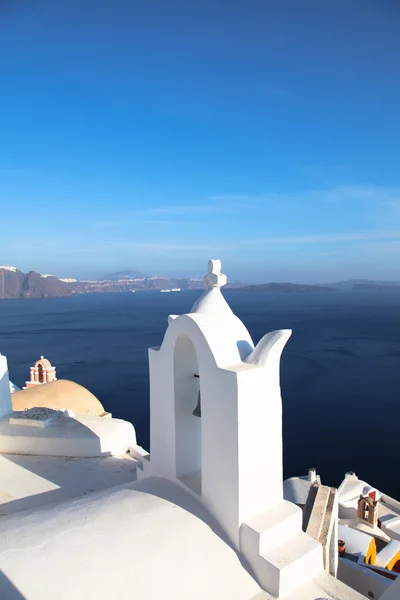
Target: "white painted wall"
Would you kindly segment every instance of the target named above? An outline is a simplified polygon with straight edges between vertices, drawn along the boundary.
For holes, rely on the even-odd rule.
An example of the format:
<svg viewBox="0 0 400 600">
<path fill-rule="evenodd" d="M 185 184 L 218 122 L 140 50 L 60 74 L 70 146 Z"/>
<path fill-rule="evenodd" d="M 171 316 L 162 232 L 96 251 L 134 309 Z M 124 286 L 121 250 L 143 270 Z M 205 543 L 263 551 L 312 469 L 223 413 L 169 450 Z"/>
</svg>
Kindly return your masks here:
<svg viewBox="0 0 400 600">
<path fill-rule="evenodd" d="M 7 360 L 5 356 L 0 354 L 0 418 L 4 417 L 12 412 L 12 407 L 10 387 Z"/>
<path fill-rule="evenodd" d="M 338 500 L 337 491 L 336 491 L 334 500 L 334 504 L 332 512 L 332 517 L 330 523 L 330 530 L 328 536 L 329 541 L 330 539 L 329 550 L 329 573 L 335 577 L 337 576 L 338 562 L 338 510 L 339 512 L 338 504 Z"/>
<path fill-rule="evenodd" d="M 392 583 L 387 589 L 381 597 L 381 600 L 399 600 L 400 596 L 400 577 L 398 577 L 397 580 Z"/>
<path fill-rule="evenodd" d="M 393 583 L 392 581 L 375 573 L 371 570 L 361 565 L 350 560 L 341 558 L 339 560 L 337 577 L 341 581 L 365 596 L 374 600 L 379 600 L 384 592 L 391 587 Z M 393 599 L 398 600 L 400 596 L 393 596 Z"/>
<path fill-rule="evenodd" d="M 6 417 L 0 420 L 0 453 L 9 454 L 18 454 L 56 456 L 84 457 L 122 454 L 130 447 L 136 445 L 136 435 L 132 424 L 126 421 L 110 418 L 82 416 L 76 415 L 72 418 L 64 417 L 46 427 L 38 427 L 10 424 L 10 419 Z"/>
<path fill-rule="evenodd" d="M 150 478 L 144 481 L 127 484 L 26 514 L 22 520 L 20 514 L 0 519 L 0 569 L 26 600 L 116 600 L 128 598 L 138 600 L 250 600 L 260 592 L 259 586 L 241 564 L 234 550 L 227 545 L 212 519 L 196 500 L 182 489 L 165 481 Z M 4 582 L 0 577 L 0 600 L 9 600 Z"/>
<path fill-rule="evenodd" d="M 280 389 L 280 356 L 292 331 L 284 330 L 266 334 L 255 347 L 245 326 L 231 311 L 219 289 L 224 276 L 219 273 L 220 261 L 211 261 L 205 281 L 209 288 L 187 315 L 171 316 L 162 345 L 149 351 L 150 375 L 150 427 L 151 445 L 150 460 L 138 474 L 138 478 L 153 476 L 165 478 L 183 487 L 197 498 L 218 522 L 232 544 L 247 560 L 257 580 L 265 590 L 277 596 L 288 593 L 323 571 L 322 546 L 302 531 L 302 513 L 300 508 L 283 500 L 282 443 L 282 405 Z M 201 419 L 191 415 L 197 400 L 198 384 L 201 391 Z M 192 484 L 198 482 L 201 469 L 201 488 Z"/>
<path fill-rule="evenodd" d="M 220 331 L 218 325 L 208 315 L 193 313 L 172 319 L 161 347 L 149 351 L 150 372 L 151 454 L 149 475 L 161 476 L 174 481 L 181 475 L 181 455 L 187 456 L 185 468 L 202 466 L 202 488 L 201 501 L 219 521 L 235 545 L 239 547 L 239 528 L 243 521 L 282 500 L 282 412 L 279 379 L 279 356 L 291 332 L 275 332 L 272 342 L 268 337 L 268 351 L 261 362 L 258 357 L 245 363 L 241 360 L 238 343 L 245 340 L 251 353 L 250 337 L 242 323 L 235 333 L 236 316 L 231 327 Z M 197 391 L 200 382 L 202 419 L 194 417 L 192 413 L 197 401 Z M 201 461 L 193 458 L 194 444 L 198 450 L 201 446 Z M 197 368 L 201 379 L 197 380 L 192 376 Z M 186 440 L 187 451 L 182 451 L 183 440 Z M 201 430 L 201 443 L 197 438 Z"/>
</svg>

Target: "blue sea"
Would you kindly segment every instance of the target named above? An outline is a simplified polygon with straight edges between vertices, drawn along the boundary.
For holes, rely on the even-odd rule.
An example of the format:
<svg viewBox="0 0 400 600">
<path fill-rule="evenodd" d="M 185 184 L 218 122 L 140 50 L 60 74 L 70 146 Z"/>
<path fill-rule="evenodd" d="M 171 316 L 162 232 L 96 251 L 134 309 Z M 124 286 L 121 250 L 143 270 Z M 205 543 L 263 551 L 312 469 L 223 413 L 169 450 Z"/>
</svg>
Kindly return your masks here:
<svg viewBox="0 0 400 600">
<path fill-rule="evenodd" d="M 281 365 L 281 382 L 283 402 L 284 466 L 285 477 L 306 473 L 308 467 L 316 467 L 324 483 L 338 486 L 346 471 L 352 470 L 373 485 L 400 499 L 400 481 L 397 476 L 397 452 L 400 446 L 400 295 L 394 292 L 270 293 L 251 293 L 227 290 L 224 294 L 234 311 L 244 322 L 256 343 L 268 331 L 281 328 L 292 328 L 293 334 L 284 350 Z M 29 367 L 44 354 L 57 368 L 57 377 L 74 380 L 90 389 L 114 416 L 132 421 L 135 426 L 139 443 L 149 449 L 149 386 L 147 348 L 161 344 L 169 315 L 188 312 L 200 293 L 191 291 L 176 293 L 131 293 L 82 295 L 74 297 L 37 300 L 0 300 L 0 352 L 8 357 L 10 379 L 20 387 L 29 376 Z"/>
</svg>

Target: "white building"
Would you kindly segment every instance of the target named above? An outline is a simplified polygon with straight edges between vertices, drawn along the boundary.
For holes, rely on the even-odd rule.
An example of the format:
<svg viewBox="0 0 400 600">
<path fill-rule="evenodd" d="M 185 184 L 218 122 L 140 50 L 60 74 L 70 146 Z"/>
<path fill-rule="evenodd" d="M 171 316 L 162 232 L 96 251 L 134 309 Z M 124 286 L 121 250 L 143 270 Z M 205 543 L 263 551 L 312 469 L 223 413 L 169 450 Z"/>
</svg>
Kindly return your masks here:
<svg viewBox="0 0 400 600">
<path fill-rule="evenodd" d="M 0 356 L 0 472 L 5 515 L 0 520 L 0 598 L 35 600 L 108 599 L 241 600 L 283 598 L 294 600 L 361 600 L 362 596 L 324 571 L 322 544 L 302 530 L 302 509 L 283 498 L 282 465 L 282 412 L 279 377 L 280 355 L 291 333 L 288 329 L 266 334 L 255 347 L 245 325 L 231 311 L 220 291 L 227 278 L 221 274 L 219 261 L 210 261 L 206 280 L 207 290 L 188 315 L 171 316 L 161 347 L 150 349 L 151 455 L 137 445 L 132 425 L 117 419 L 77 415 L 42 408 L 26 415 L 12 413 L 6 359 Z"/>
</svg>

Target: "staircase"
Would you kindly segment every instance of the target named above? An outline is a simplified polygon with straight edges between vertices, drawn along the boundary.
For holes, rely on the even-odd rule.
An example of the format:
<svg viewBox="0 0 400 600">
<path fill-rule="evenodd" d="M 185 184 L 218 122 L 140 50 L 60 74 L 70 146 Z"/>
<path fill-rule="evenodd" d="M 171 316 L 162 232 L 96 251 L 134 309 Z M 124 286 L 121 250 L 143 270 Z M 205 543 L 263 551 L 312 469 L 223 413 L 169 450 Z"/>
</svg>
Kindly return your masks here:
<svg viewBox="0 0 400 600">
<path fill-rule="evenodd" d="M 323 572 L 322 545 L 302 531 L 302 510 L 291 502 L 283 501 L 277 505 L 258 515 L 251 518 L 242 524 L 240 540 L 241 552 L 248 562 L 254 575 L 262 589 L 279 598 L 287 596 L 297 588 Z"/>
</svg>

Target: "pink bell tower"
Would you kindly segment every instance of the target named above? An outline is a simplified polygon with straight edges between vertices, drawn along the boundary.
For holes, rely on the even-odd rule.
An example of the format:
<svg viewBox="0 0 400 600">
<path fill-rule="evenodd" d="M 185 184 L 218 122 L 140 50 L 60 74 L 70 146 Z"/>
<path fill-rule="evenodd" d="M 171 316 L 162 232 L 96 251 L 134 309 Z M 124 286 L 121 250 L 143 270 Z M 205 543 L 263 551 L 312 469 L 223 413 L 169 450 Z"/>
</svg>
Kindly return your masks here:
<svg viewBox="0 0 400 600">
<path fill-rule="evenodd" d="M 44 383 L 48 383 L 56 380 L 56 369 L 51 364 L 49 360 L 41 356 L 39 360 L 30 368 L 30 381 L 27 381 L 25 389 L 33 387 L 40 385 Z"/>
</svg>

